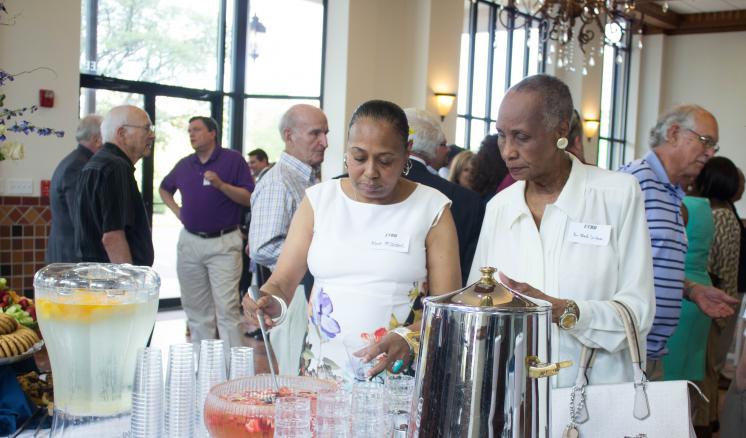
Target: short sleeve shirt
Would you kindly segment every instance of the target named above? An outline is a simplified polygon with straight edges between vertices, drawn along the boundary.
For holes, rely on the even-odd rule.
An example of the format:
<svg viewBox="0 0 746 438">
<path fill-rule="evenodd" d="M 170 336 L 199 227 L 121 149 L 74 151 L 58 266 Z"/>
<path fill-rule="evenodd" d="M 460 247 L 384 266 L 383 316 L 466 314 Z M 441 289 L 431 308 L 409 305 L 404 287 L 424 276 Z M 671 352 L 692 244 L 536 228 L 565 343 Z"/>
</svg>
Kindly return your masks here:
<svg viewBox="0 0 746 438">
<path fill-rule="evenodd" d="M 210 233 L 216 232 L 234 227 L 242 223 L 241 214 L 244 207 L 231 199 L 204 179 L 205 172 L 213 171 L 226 183 L 245 189 L 252 193 L 254 189 L 254 183 L 247 163 L 238 151 L 216 147 L 209 159 L 203 164 L 194 153 L 180 160 L 172 170 L 163 180 L 160 187 L 173 195 L 179 189 L 182 199 L 180 218 L 184 226 L 188 231 Z"/>
<path fill-rule="evenodd" d="M 93 262 L 110 262 L 102 241 L 103 234 L 111 231 L 124 230 L 134 265 L 152 266 L 154 255 L 150 225 L 142 198 L 134 176 L 135 167 L 125 153 L 112 143 L 106 143 L 100 151 L 91 158 L 81 172 L 79 184 L 80 190 L 77 199 L 78 208 L 74 213 L 76 251 L 81 260 Z"/>
</svg>

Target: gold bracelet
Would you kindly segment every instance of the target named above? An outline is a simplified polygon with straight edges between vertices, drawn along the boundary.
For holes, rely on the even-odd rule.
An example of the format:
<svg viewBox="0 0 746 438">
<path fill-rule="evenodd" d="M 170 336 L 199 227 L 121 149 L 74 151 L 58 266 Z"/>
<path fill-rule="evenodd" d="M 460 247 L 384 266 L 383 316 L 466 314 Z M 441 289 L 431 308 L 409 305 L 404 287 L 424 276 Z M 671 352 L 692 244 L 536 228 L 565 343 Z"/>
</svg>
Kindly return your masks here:
<svg viewBox="0 0 746 438">
<path fill-rule="evenodd" d="M 419 353 L 419 333 L 413 331 L 406 327 L 402 326 L 394 329 L 389 332 L 398 335 L 403 338 L 409 347 L 411 355 L 417 357 Z"/>
</svg>

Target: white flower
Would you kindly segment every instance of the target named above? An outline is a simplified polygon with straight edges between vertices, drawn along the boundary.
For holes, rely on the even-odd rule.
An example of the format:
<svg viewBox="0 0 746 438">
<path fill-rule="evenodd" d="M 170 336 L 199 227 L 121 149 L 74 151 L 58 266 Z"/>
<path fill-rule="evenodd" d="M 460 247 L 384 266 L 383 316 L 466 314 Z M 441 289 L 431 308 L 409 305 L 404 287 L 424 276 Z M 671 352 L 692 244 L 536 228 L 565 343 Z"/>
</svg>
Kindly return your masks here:
<svg viewBox="0 0 746 438">
<path fill-rule="evenodd" d="M 0 153 L 7 159 L 15 160 L 19 160 L 24 158 L 24 146 L 21 142 L 6 141 L 0 144 Z"/>
</svg>

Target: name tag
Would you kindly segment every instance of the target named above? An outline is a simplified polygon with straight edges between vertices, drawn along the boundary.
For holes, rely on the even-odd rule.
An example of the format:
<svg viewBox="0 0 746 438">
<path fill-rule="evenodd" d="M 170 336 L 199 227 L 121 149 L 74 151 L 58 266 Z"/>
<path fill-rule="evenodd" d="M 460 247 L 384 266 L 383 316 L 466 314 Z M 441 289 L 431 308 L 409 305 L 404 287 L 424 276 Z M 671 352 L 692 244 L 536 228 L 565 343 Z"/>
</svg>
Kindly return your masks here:
<svg viewBox="0 0 746 438">
<path fill-rule="evenodd" d="M 203 178 L 203 186 L 209 186 L 210 184 L 210 182 L 205 178 Z"/>
<path fill-rule="evenodd" d="M 611 227 L 610 225 L 591 224 L 585 223 L 572 222 L 570 223 L 568 240 L 575 243 L 600 246 L 604 246 L 608 245 L 610 239 Z"/>
<path fill-rule="evenodd" d="M 407 253 L 409 249 L 409 236 L 401 233 L 388 232 L 371 239 L 369 243 L 369 248 L 372 249 L 383 250 Z"/>
</svg>

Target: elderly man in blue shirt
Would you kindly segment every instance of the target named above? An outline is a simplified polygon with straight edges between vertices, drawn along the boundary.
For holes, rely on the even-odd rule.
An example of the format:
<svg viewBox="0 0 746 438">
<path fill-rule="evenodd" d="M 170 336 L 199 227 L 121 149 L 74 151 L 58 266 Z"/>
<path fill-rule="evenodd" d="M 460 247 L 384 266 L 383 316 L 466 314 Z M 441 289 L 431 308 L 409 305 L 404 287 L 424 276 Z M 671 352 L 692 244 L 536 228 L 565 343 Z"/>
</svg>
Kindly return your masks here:
<svg viewBox="0 0 746 438">
<path fill-rule="evenodd" d="M 709 317 L 722 317 L 731 315 L 735 312 L 731 306 L 738 303 L 719 289 L 686 280 L 684 268 L 687 243 L 681 207 L 684 196 L 682 186 L 695 179 L 706 162 L 717 152 L 718 126 L 715 117 L 702 107 L 695 105 L 682 105 L 674 108 L 661 116 L 651 131 L 650 140 L 651 151 L 644 157 L 619 169 L 637 178 L 645 199 L 645 209 L 652 247 L 656 309 L 655 318 L 647 339 L 647 375 L 652 380 L 663 380 L 662 358 L 667 352 L 666 343 L 679 324 L 682 298 L 691 300 Z"/>
</svg>

